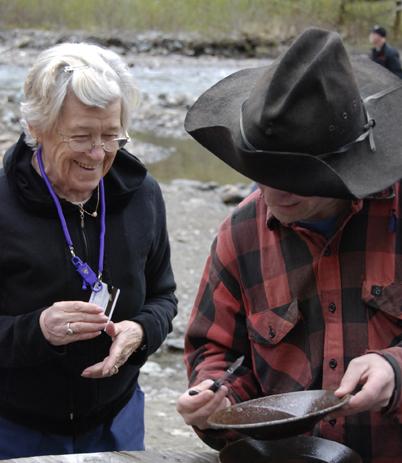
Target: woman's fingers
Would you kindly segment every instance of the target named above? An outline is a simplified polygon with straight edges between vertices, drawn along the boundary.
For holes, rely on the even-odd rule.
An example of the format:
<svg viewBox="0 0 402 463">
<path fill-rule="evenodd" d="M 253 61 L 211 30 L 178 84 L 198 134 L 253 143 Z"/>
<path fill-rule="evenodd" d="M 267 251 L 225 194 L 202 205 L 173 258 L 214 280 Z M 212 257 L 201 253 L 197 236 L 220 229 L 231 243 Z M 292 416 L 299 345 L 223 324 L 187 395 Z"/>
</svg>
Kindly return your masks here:
<svg viewBox="0 0 402 463">
<path fill-rule="evenodd" d="M 66 334 L 71 336 L 81 334 L 85 334 L 85 333 L 89 334 L 95 332 L 100 332 L 106 328 L 106 322 L 95 322 L 91 323 L 85 322 L 68 322 L 66 326 Z"/>
<path fill-rule="evenodd" d="M 103 313 L 103 309 L 100 307 L 98 305 L 82 301 L 63 301 L 57 302 L 52 305 L 57 309 L 69 313 L 85 313 L 92 314 Z"/>
<path fill-rule="evenodd" d="M 118 373 L 120 367 L 124 365 L 128 359 L 136 350 L 141 343 L 144 335 L 143 328 L 138 323 L 131 321 L 125 320 L 118 323 L 108 322 L 105 326 L 105 332 L 111 337 L 112 341 L 108 354 L 103 361 L 89 367 L 82 372 L 82 377 L 93 378 L 102 378 L 111 376 Z"/>
<path fill-rule="evenodd" d="M 109 321 L 106 326 L 105 329 L 106 334 L 107 334 L 112 338 L 116 337 L 118 333 L 118 330 L 115 323 L 111 321 Z"/>
<path fill-rule="evenodd" d="M 144 335 L 143 327 L 137 323 L 132 321 L 125 320 L 118 323 L 113 323 L 109 322 L 106 327 L 106 333 L 110 335 L 113 341 L 109 351 L 109 356 L 105 359 L 103 367 L 103 374 L 106 376 L 110 374 L 116 366 L 119 367 L 126 363 L 129 357 L 137 350 L 141 343 Z"/>
<path fill-rule="evenodd" d="M 42 332 L 45 338 L 53 345 L 63 345 L 82 340 L 91 339 L 99 334 L 106 326 L 108 319 L 101 309 L 95 305 L 80 301 L 61 301 L 55 303 L 51 306 L 43 311 L 40 317 L 39 321 Z"/>
<path fill-rule="evenodd" d="M 111 376 L 110 374 L 108 375 L 104 375 L 103 373 L 103 369 L 104 361 L 102 361 L 90 366 L 90 367 L 86 368 L 81 374 L 81 376 L 88 378 L 96 379 L 97 378 L 102 378 L 106 376 Z"/>
</svg>

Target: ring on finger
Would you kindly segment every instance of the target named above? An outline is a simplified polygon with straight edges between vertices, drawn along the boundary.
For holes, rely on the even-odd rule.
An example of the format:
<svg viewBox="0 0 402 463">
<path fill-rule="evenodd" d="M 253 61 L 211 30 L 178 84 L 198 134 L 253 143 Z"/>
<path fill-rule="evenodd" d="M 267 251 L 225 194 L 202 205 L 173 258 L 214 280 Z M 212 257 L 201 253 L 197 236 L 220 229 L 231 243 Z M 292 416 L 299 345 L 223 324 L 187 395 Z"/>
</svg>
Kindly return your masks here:
<svg viewBox="0 0 402 463">
<path fill-rule="evenodd" d="M 118 366 L 116 365 L 117 364 L 113 365 L 112 369 L 112 373 L 115 374 L 117 374 L 119 370 Z"/>
<path fill-rule="evenodd" d="M 68 336 L 74 335 L 74 331 L 71 327 L 71 322 L 68 322 L 67 325 L 66 331 L 66 335 L 70 335 Z"/>
</svg>

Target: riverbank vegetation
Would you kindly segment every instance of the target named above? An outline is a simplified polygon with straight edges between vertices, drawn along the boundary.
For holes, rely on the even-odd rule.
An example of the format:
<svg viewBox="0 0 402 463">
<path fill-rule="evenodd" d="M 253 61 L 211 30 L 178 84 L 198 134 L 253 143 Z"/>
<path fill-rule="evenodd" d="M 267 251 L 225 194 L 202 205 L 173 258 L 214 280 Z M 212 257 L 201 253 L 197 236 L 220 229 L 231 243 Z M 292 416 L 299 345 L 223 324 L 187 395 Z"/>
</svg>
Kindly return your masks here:
<svg viewBox="0 0 402 463">
<path fill-rule="evenodd" d="M 382 24 L 390 30 L 391 39 L 401 42 L 398 6 L 402 1 L 388 0 L 64 0 L 60 1 L 48 0 L 0 0 L 0 27 L 5 28 L 84 29 L 91 32 L 120 30 L 138 32 L 156 30 L 168 33 L 196 33 L 209 36 L 226 36 L 236 34 L 243 34 L 255 36 L 262 35 L 280 41 L 290 38 L 308 26 L 315 25 L 339 30 L 351 45 L 367 44 L 367 35 L 373 24 Z"/>
</svg>

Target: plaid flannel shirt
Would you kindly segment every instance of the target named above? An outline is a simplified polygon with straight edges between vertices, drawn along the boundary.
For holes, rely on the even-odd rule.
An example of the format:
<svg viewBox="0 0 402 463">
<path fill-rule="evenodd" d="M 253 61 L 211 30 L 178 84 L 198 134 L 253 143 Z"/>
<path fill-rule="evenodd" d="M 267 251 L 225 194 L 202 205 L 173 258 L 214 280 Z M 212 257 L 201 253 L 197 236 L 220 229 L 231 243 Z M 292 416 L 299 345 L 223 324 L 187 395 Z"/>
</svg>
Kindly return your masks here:
<svg viewBox="0 0 402 463">
<path fill-rule="evenodd" d="M 396 387 L 387 412 L 369 412 L 321 423 L 314 430 L 315 435 L 343 443 L 357 451 L 366 463 L 402 463 L 402 408 L 401 391 L 402 345 L 402 190 L 397 183 L 391 195 L 352 202 L 350 212 L 340 222 L 334 235 L 328 240 L 320 234 L 297 225 L 284 226 L 271 216 L 259 190 L 242 202 L 222 225 L 212 246 L 186 333 L 185 359 L 191 386 L 207 378 L 217 378 L 241 353 L 246 356 L 243 366 L 238 369 L 230 386 L 229 397 L 234 403 L 268 395 L 300 390 L 337 388 L 350 361 L 368 352 L 377 352 L 389 361 L 395 371 Z M 219 447 L 223 442 L 213 430 L 200 435 L 210 446 Z"/>
</svg>

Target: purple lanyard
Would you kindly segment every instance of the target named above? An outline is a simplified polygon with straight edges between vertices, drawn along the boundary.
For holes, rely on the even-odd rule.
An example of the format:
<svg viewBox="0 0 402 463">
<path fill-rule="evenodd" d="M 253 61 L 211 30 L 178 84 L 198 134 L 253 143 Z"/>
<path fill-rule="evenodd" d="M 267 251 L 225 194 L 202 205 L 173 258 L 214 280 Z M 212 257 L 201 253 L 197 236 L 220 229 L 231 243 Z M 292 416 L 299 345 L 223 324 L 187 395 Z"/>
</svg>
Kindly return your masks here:
<svg viewBox="0 0 402 463">
<path fill-rule="evenodd" d="M 71 260 L 76 270 L 81 276 L 83 280 L 83 284 L 82 289 L 86 290 L 89 285 L 93 291 L 98 292 L 102 287 L 100 283 L 103 271 L 104 255 L 105 229 L 105 199 L 103 178 L 102 177 L 99 183 L 100 191 L 100 215 L 101 221 L 99 253 L 98 270 L 98 276 L 87 263 L 82 261 L 75 253 L 72 241 L 62 209 L 60 202 L 45 172 L 45 171 L 42 159 L 42 148 L 40 145 L 36 152 L 39 167 L 42 177 L 55 204 L 65 238 L 72 256 Z"/>
</svg>

